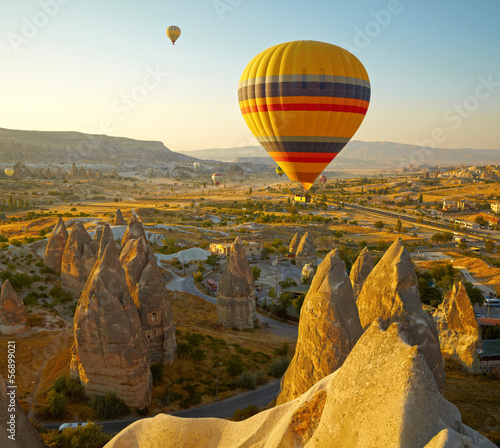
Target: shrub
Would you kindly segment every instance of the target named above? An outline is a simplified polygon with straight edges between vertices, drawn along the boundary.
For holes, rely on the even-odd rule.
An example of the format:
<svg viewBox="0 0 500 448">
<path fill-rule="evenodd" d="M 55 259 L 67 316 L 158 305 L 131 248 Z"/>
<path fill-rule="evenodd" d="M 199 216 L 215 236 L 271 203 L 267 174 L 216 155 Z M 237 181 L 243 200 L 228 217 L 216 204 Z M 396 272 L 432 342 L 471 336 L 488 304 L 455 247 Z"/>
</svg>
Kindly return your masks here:
<svg viewBox="0 0 500 448">
<path fill-rule="evenodd" d="M 230 376 L 234 378 L 241 374 L 244 370 L 244 366 L 242 361 L 239 356 L 232 356 L 227 363 L 226 368 L 227 372 Z"/>
<path fill-rule="evenodd" d="M 61 393 L 72 400 L 80 400 L 84 398 L 85 394 L 84 389 L 79 380 L 77 380 L 66 375 L 61 375 L 63 376 L 58 377 L 53 386 L 52 385 L 52 390 L 57 393 Z"/>
<path fill-rule="evenodd" d="M 251 389 L 252 390 L 256 388 L 256 377 L 253 373 L 248 371 L 245 371 L 239 375 L 236 381 L 237 386 L 241 388 Z"/>
<path fill-rule="evenodd" d="M 190 393 L 188 396 L 181 400 L 179 404 L 182 408 L 186 409 L 190 407 L 191 406 L 195 406 L 201 403 L 202 399 L 201 395 L 197 393 Z"/>
<path fill-rule="evenodd" d="M 9 241 L 7 237 L 3 234 L 0 234 L 0 242 L 3 242 L 1 243 L 5 242 L 5 243 Z"/>
<path fill-rule="evenodd" d="M 17 292 L 21 290 L 25 287 L 30 288 L 32 284 L 35 279 L 28 274 L 20 273 L 14 273 L 10 271 L 4 271 L 0 273 L 0 278 L 4 281 L 8 279 L 13 287 Z"/>
<path fill-rule="evenodd" d="M 269 365 L 268 372 L 269 375 L 277 378 L 281 378 L 286 371 L 290 362 L 290 358 L 284 357 L 282 358 L 276 359 Z"/>
<path fill-rule="evenodd" d="M 50 413 L 52 417 L 60 419 L 64 417 L 66 407 L 68 403 L 68 400 L 64 394 L 56 392 L 52 390 L 47 394 L 48 404 L 46 411 Z"/>
<path fill-rule="evenodd" d="M 287 342 L 283 342 L 282 346 L 274 351 L 274 355 L 280 357 L 287 357 L 289 353 L 289 346 Z"/>
<path fill-rule="evenodd" d="M 243 409 L 238 409 L 234 412 L 233 417 L 233 419 L 237 421 L 241 421 L 259 413 L 259 408 L 252 404 L 250 405 L 249 405 Z"/>
<path fill-rule="evenodd" d="M 39 294 L 35 292 L 30 292 L 23 300 L 24 305 L 27 306 L 34 306 L 38 305 L 38 302 Z"/>
<path fill-rule="evenodd" d="M 15 239 L 11 239 L 10 242 L 11 245 L 18 247 L 22 246 L 22 242 L 19 240 Z"/>
<path fill-rule="evenodd" d="M 73 298 L 71 294 L 64 290 L 60 287 L 54 287 L 49 290 L 49 294 L 54 298 L 54 302 L 57 304 L 61 304 L 69 302 L 73 300 Z"/>
<path fill-rule="evenodd" d="M 80 428 L 67 428 L 60 433 L 53 431 L 43 435 L 45 446 L 50 446 L 53 448 L 101 448 L 111 440 L 111 436 L 103 432 L 103 427 L 94 423 L 90 423 Z"/>
<path fill-rule="evenodd" d="M 261 385 L 266 383 L 267 381 L 267 377 L 266 372 L 262 371 L 258 371 L 256 375 L 256 381 L 257 385 Z"/>
<path fill-rule="evenodd" d="M 123 401 L 116 397 L 115 393 L 108 393 L 105 397 L 99 396 L 95 396 L 91 397 L 90 404 L 99 419 L 109 419 L 118 418 L 129 414 L 130 410 Z"/>
</svg>

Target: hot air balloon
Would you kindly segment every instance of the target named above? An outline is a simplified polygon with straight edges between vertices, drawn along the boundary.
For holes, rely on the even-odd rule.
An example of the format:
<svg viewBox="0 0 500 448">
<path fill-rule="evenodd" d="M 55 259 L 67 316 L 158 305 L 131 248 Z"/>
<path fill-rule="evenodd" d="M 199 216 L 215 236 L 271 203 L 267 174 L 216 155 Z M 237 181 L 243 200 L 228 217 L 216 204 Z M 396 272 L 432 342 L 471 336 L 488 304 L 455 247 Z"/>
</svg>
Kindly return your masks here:
<svg viewBox="0 0 500 448">
<path fill-rule="evenodd" d="M 166 33 L 172 42 L 172 43 L 174 46 L 177 39 L 178 39 L 181 33 L 181 31 L 179 27 L 172 25 L 167 28 Z"/>
<path fill-rule="evenodd" d="M 321 175 L 319 178 L 319 183 L 323 185 L 325 185 L 327 182 L 327 177 L 325 175 Z"/>
<path fill-rule="evenodd" d="M 215 173 L 212 175 L 212 179 L 215 185 L 218 186 L 221 182 L 223 178 L 223 174 L 219 173 Z"/>
<path fill-rule="evenodd" d="M 281 178 L 284 173 L 283 169 L 279 166 L 277 166 L 275 170 L 276 172 L 280 177 Z"/>
<path fill-rule="evenodd" d="M 194 162 L 193 167 L 194 165 L 195 170 L 196 170 L 200 167 L 200 163 L 198 162 Z"/>
<path fill-rule="evenodd" d="M 254 57 L 246 67 L 240 79 L 238 92 L 240 109 L 247 124 L 254 135 L 291 180 L 300 181 L 307 191 L 318 176 L 343 148 L 358 129 L 366 114 L 370 98 L 370 83 L 365 68 L 355 56 L 342 48 L 331 44 L 315 41 L 294 41 L 273 46 Z"/>
<path fill-rule="evenodd" d="M 12 168 L 6 168 L 5 170 L 5 174 L 10 178 L 12 177 L 14 173 L 14 169 Z"/>
</svg>

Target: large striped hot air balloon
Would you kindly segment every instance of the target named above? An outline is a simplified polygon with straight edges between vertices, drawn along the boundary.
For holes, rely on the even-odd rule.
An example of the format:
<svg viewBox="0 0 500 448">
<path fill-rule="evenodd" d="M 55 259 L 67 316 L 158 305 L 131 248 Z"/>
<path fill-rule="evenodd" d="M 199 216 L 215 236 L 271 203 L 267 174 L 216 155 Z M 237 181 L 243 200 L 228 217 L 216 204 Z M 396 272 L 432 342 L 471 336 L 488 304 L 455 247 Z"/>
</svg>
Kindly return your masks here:
<svg viewBox="0 0 500 448">
<path fill-rule="evenodd" d="M 223 178 L 223 174 L 219 173 L 215 173 L 212 175 L 212 179 L 215 185 L 218 186 L 221 182 Z"/>
<path fill-rule="evenodd" d="M 180 27 L 172 25 L 167 28 L 166 33 L 172 42 L 173 46 L 179 37 L 181 33 Z"/>
<path fill-rule="evenodd" d="M 12 177 L 14 173 L 14 169 L 12 168 L 6 168 L 5 170 L 5 174 L 10 178 Z"/>
<path fill-rule="evenodd" d="M 241 76 L 239 86 L 239 105 L 247 125 L 261 144 L 284 171 L 290 179 L 300 181 L 306 190 L 310 188 L 317 177 L 336 156 L 352 137 L 365 117 L 370 100 L 370 83 L 365 69 L 359 60 L 349 52 L 335 45 L 316 41 L 294 41 L 274 46 L 262 52 L 252 59 Z"/>
</svg>

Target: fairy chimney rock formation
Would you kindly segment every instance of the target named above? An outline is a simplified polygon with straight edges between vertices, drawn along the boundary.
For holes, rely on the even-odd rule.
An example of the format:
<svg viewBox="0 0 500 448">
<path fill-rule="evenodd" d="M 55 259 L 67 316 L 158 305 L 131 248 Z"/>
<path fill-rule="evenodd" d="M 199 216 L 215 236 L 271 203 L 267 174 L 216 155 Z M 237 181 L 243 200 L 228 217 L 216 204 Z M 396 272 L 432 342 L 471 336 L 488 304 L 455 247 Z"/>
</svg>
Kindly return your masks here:
<svg viewBox="0 0 500 448">
<path fill-rule="evenodd" d="M 241 240 L 238 236 L 230 247 L 228 259 L 223 272 L 218 286 L 216 308 L 219 322 L 225 327 L 234 327 L 242 329 L 249 328 L 253 328 L 256 319 L 255 298 L 255 286 L 252 272 L 246 257 L 244 248 Z"/>
<path fill-rule="evenodd" d="M 480 372 L 479 357 L 477 351 L 482 346 L 481 331 L 477 321 L 473 307 L 462 282 L 453 285 L 453 289 L 446 293 L 444 300 L 434 313 L 433 317 L 438 329 L 441 351 L 444 356 L 449 356 L 457 360 L 471 372 L 476 373 Z"/>
<path fill-rule="evenodd" d="M 409 252 L 403 245 L 402 239 L 398 238 L 390 247 L 368 276 L 357 299 L 357 304 L 360 319 L 363 329 L 368 328 L 372 322 L 380 318 L 385 329 L 394 322 L 398 322 L 404 325 L 408 338 L 408 343 L 412 345 L 418 345 L 434 375 L 438 389 L 444 394 L 445 380 L 443 361 L 439 345 L 439 336 L 433 319 L 422 307 L 419 294 L 417 277 Z"/>
<path fill-rule="evenodd" d="M 300 268 L 306 264 L 316 265 L 317 261 L 316 252 L 312 236 L 308 231 L 302 237 L 298 246 L 295 256 L 296 263 Z"/>
<path fill-rule="evenodd" d="M 12 286 L 8 279 L 2 284 L 0 299 L 0 323 L 3 325 L 3 334 L 13 335 L 25 332 L 29 329 L 28 322 L 28 313 L 22 301 Z"/>
<path fill-rule="evenodd" d="M 143 234 L 127 241 L 120 254 L 120 261 L 124 269 L 130 292 L 136 305 L 148 345 L 148 350 L 151 363 L 163 362 L 172 363 L 175 357 L 177 345 L 175 335 L 175 326 L 173 320 L 173 315 L 170 304 L 170 297 L 164 285 L 163 279 L 152 250 Z"/>
<path fill-rule="evenodd" d="M 327 255 L 319 266 L 310 288 L 304 300 L 300 315 L 297 344 L 294 356 L 281 382 L 281 390 L 277 400 L 278 405 L 292 400 L 300 396 L 320 380 L 337 370 L 344 362 L 363 332 L 361 326 L 353 290 L 343 262 L 337 249 Z"/>
<path fill-rule="evenodd" d="M 126 221 L 125 220 L 120 209 L 117 209 L 115 216 L 114 226 L 115 225 L 126 225 Z"/>
<path fill-rule="evenodd" d="M 108 443 L 105 448 L 145 447 L 166 448 L 227 448 L 242 447 L 263 448 L 328 448 L 332 447 L 347 448 L 355 447 L 372 448 L 495 448 L 494 444 L 475 431 L 463 424 L 457 407 L 443 398 L 436 386 L 431 372 L 420 350 L 408 343 L 407 333 L 402 325 L 392 324 L 385 332 L 376 321 L 361 337 L 341 367 L 334 373 L 317 383 L 301 396 L 290 402 L 271 408 L 240 422 L 212 418 L 208 419 L 179 418 L 171 415 L 159 414 L 153 418 L 138 420 L 123 430 Z"/>
<path fill-rule="evenodd" d="M 70 170 L 69 174 L 68 174 L 67 178 L 71 180 L 72 179 L 76 179 L 78 176 L 78 169 L 75 162 L 73 162 L 72 167 Z"/>
<path fill-rule="evenodd" d="M 374 266 L 374 262 L 373 257 L 367 247 L 365 247 L 360 254 L 351 268 L 350 278 L 356 299 L 359 294 L 366 279 L 372 270 Z"/>
<path fill-rule="evenodd" d="M 301 240 L 304 233 L 302 230 L 298 230 L 300 231 L 296 232 L 291 241 L 289 247 L 289 253 L 295 255 L 296 253 Z"/>
<path fill-rule="evenodd" d="M 118 178 L 118 173 L 115 167 L 112 171 L 111 176 L 115 178 Z"/>
<path fill-rule="evenodd" d="M 43 448 L 46 446 L 37 430 L 33 426 L 19 404 L 17 397 L 17 389 L 10 382 L 6 382 L 0 373 L 0 446 L 7 448 Z"/>
<path fill-rule="evenodd" d="M 114 393 L 130 407 L 143 408 L 149 405 L 152 393 L 152 384 L 147 344 L 135 303 L 130 295 L 124 270 L 120 263 L 117 250 L 113 240 L 106 241 L 103 237 L 101 241 L 100 251 L 102 255 L 95 265 L 78 302 L 74 318 L 74 340 L 70 369 L 72 377 L 80 380 L 88 395 L 105 395 L 110 392 Z"/>
<path fill-rule="evenodd" d="M 129 240 L 136 239 L 141 236 L 145 236 L 145 232 L 141 222 L 139 220 L 135 214 L 133 214 L 130 220 L 127 228 L 122 238 L 121 246 L 122 251 Z"/>
<path fill-rule="evenodd" d="M 58 222 L 53 230 L 49 239 L 45 253 L 44 262 L 46 266 L 58 273 L 62 272 L 61 271 L 61 267 L 63 254 L 66 243 L 68 239 L 68 233 L 66 227 L 62 218 L 59 218 Z"/>
<path fill-rule="evenodd" d="M 312 264 L 307 264 L 303 266 L 301 273 L 301 277 L 303 280 L 308 279 L 314 275 L 314 268 L 310 265 Z"/>
<path fill-rule="evenodd" d="M 81 221 L 77 221 L 70 234 L 66 243 L 63 254 L 61 268 L 61 286 L 65 289 L 73 293 L 77 294 L 81 293 L 92 269 L 96 260 L 95 248 L 91 238 Z"/>
</svg>

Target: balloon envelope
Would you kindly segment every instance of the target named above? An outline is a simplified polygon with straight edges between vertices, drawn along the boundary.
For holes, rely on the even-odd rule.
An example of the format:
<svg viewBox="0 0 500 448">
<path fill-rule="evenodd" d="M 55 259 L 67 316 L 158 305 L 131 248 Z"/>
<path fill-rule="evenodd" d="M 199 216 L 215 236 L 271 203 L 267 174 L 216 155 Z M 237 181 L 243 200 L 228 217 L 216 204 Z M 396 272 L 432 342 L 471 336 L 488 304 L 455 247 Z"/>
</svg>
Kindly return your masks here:
<svg viewBox="0 0 500 448">
<path fill-rule="evenodd" d="M 222 180 L 223 178 L 223 174 L 219 173 L 215 173 L 212 175 L 212 179 L 216 186 L 218 186 Z"/>
<path fill-rule="evenodd" d="M 293 41 L 270 47 L 252 59 L 245 69 L 240 79 L 238 92 L 240 109 L 249 128 L 263 146 L 291 180 L 300 181 L 307 190 L 318 176 L 343 148 L 358 129 L 366 114 L 370 98 L 370 83 L 365 68 L 355 56 L 338 46 L 316 41 Z"/>
<path fill-rule="evenodd" d="M 198 162 L 194 162 L 194 164 L 193 164 L 195 169 L 199 168 L 200 167 L 200 163 Z"/>
<path fill-rule="evenodd" d="M 5 169 L 5 173 L 8 177 L 12 177 L 14 173 L 14 169 L 12 168 L 7 168 Z"/>
<path fill-rule="evenodd" d="M 279 166 L 277 166 L 275 170 L 276 172 L 280 177 L 281 178 L 284 173 L 283 169 Z"/>
<path fill-rule="evenodd" d="M 326 184 L 327 182 L 327 177 L 325 175 L 321 175 L 319 178 L 319 182 L 322 184 Z"/>
<path fill-rule="evenodd" d="M 172 42 L 173 46 L 179 37 L 181 33 L 181 31 L 179 27 L 172 25 L 167 28 L 166 33 Z"/>
</svg>

